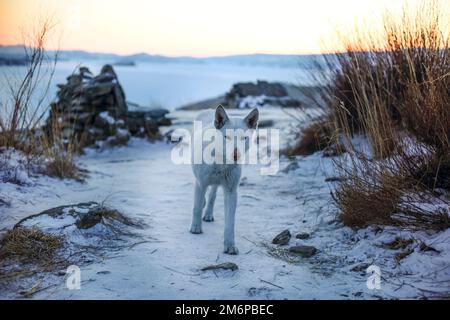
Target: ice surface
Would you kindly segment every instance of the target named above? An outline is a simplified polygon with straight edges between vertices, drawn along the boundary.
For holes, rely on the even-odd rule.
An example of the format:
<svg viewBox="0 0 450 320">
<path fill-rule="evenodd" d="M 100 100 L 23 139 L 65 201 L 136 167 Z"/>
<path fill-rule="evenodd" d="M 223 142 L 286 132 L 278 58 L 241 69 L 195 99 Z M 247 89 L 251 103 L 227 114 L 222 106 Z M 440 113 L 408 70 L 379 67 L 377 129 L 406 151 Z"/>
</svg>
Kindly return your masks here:
<svg viewBox="0 0 450 320">
<path fill-rule="evenodd" d="M 113 66 L 126 93 L 127 100 L 146 106 L 160 106 L 172 110 L 180 106 L 224 94 L 237 82 L 255 81 L 259 80 L 278 81 L 305 85 L 310 84 L 310 80 L 303 70 L 296 68 L 284 68 L 264 66 L 252 66 L 219 64 L 177 63 L 173 64 L 159 63 L 140 63 L 137 67 Z M 93 74 L 98 74 L 102 66 L 112 61 L 61 61 L 57 64 L 48 95 L 43 102 L 43 108 L 47 107 L 49 102 L 56 97 L 57 84 L 66 83 L 66 77 L 75 72 L 80 64 L 89 67 Z M 25 67 L 8 67 L 2 66 L 0 70 L 0 101 L 6 103 L 5 97 L 9 94 L 8 81 L 19 79 L 26 71 Z M 46 84 L 46 74 L 39 83 L 38 92 L 44 92 Z M 42 97 L 36 95 L 36 101 Z"/>
</svg>

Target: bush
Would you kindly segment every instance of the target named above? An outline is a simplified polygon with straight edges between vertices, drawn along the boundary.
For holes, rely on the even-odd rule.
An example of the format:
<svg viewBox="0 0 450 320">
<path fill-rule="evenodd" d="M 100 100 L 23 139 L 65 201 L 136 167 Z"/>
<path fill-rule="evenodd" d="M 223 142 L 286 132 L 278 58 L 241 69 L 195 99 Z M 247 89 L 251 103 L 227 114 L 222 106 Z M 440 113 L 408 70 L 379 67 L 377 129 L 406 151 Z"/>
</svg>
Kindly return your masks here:
<svg viewBox="0 0 450 320">
<path fill-rule="evenodd" d="M 382 37 L 357 31 L 355 38 L 342 38 L 346 51 L 328 60 L 329 65 L 337 63 L 331 70 L 331 78 L 323 92 L 323 100 L 327 102 L 329 113 L 334 125 L 333 134 L 343 139 L 350 158 L 335 160 L 335 166 L 344 178 L 338 184 L 334 193 L 335 200 L 341 211 L 340 217 L 345 224 L 355 227 L 364 227 L 371 224 L 391 224 L 404 226 L 441 229 L 449 226 L 449 199 L 441 197 L 438 188 L 449 189 L 450 155 L 450 40 L 438 2 L 424 2 L 414 12 L 405 8 L 401 20 L 387 14 L 384 21 L 384 33 Z M 359 149 L 353 138 L 355 133 L 365 134 L 370 148 L 370 152 Z"/>
<path fill-rule="evenodd" d="M 61 125 L 56 125 L 50 132 L 46 132 L 41 128 L 42 120 L 47 113 L 48 107 L 43 108 L 43 103 L 47 95 L 58 59 L 58 55 L 51 57 L 47 55 L 46 43 L 51 31 L 54 26 L 50 20 L 46 19 L 30 34 L 26 35 L 27 42 L 24 48 L 28 63 L 23 78 L 12 77 L 7 79 L 10 92 L 5 104 L 0 104 L 0 147 L 16 149 L 26 154 L 31 163 L 35 159 L 45 158 L 47 162 L 47 170 L 44 172 L 51 176 L 61 178 L 71 178 L 79 180 L 83 179 L 84 174 L 74 163 L 75 152 L 79 151 L 73 141 L 62 140 Z M 38 90 L 38 83 L 44 83 L 44 91 Z"/>
<path fill-rule="evenodd" d="M 323 150 L 330 145 L 333 128 L 331 124 L 327 121 L 323 120 L 321 121 L 313 122 L 311 125 L 305 128 L 301 132 L 301 137 L 296 144 L 292 147 L 285 150 L 284 152 L 287 156 L 306 155 L 310 155 L 318 151 Z"/>
</svg>

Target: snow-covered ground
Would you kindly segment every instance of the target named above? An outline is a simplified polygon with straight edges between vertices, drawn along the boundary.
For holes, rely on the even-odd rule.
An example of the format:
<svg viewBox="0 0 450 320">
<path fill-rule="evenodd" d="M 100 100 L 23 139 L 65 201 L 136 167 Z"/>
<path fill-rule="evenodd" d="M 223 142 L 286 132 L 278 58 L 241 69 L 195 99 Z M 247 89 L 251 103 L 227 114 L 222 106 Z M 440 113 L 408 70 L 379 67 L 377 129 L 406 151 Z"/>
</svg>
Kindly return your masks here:
<svg viewBox="0 0 450 320">
<path fill-rule="evenodd" d="M 215 208 L 215 222 L 204 223 L 202 235 L 189 234 L 192 207 L 194 179 L 189 165 L 174 165 L 170 158 L 173 145 L 163 142 L 151 143 L 133 139 L 129 145 L 100 152 L 90 151 L 79 159 L 80 164 L 91 172 L 85 183 L 61 181 L 46 177 L 31 177 L 31 182 L 21 186 L 10 183 L 0 184 L 0 198 L 9 202 L 10 206 L 0 206 L 0 229 L 4 232 L 25 216 L 56 206 L 92 201 L 103 202 L 146 224 L 138 232 L 141 238 L 126 248 L 107 256 L 103 259 L 81 267 L 81 290 L 68 290 L 63 276 L 50 279 L 56 285 L 35 294 L 33 298 L 68 299 L 328 299 L 418 298 L 449 291 L 450 275 L 450 230 L 433 234 L 407 232 L 391 228 L 354 231 L 335 221 L 336 212 L 325 177 L 333 176 L 330 158 L 322 158 L 320 153 L 311 156 L 292 159 L 280 158 L 280 172 L 274 176 L 260 175 L 257 166 L 245 166 L 239 192 L 236 225 L 236 242 L 241 254 L 234 256 L 223 254 L 223 199 L 220 190 Z M 293 235 L 288 246 L 298 244 L 311 245 L 319 250 L 312 258 L 299 258 L 286 254 L 271 243 L 273 237 L 287 228 Z M 398 264 L 395 260 L 396 250 L 385 249 L 381 246 L 398 237 L 415 239 L 410 248 L 415 250 Z M 369 276 L 365 269 L 370 265 L 379 266 L 381 273 L 381 289 L 369 289 L 366 283 Z M 262 117 L 276 118 L 275 127 L 286 128 L 290 118 L 280 111 L 262 110 Z M 200 271 L 203 267 L 222 262 L 233 262 L 240 268 L 235 271 Z M 179 112 L 177 126 L 187 126 L 194 112 Z M 420 240 L 438 251 L 419 251 Z M 0 298 L 13 298 L 18 296 L 16 292 L 0 292 Z M 308 232 L 312 236 L 305 240 L 296 239 L 295 234 Z"/>
</svg>

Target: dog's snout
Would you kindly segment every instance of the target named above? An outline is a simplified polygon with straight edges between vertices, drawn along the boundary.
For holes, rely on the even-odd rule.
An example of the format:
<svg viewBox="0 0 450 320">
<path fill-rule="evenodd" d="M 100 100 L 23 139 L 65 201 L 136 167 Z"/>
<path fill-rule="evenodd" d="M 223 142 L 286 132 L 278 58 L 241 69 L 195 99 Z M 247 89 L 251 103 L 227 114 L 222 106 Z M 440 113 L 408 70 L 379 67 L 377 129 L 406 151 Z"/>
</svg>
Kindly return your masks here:
<svg viewBox="0 0 450 320">
<path fill-rule="evenodd" d="M 240 158 L 240 154 L 238 149 L 236 147 L 233 152 L 233 157 L 234 161 L 236 161 Z"/>
</svg>

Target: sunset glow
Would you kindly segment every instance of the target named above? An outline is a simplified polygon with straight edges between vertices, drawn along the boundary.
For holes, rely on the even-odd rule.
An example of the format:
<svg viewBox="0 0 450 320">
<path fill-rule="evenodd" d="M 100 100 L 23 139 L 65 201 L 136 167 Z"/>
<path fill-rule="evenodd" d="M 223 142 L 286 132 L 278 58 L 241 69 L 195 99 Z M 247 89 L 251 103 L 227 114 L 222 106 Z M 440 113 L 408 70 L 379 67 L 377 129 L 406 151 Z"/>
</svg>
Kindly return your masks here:
<svg viewBox="0 0 450 320">
<path fill-rule="evenodd" d="M 402 1 L 376 0 L 281 0 L 275 1 L 259 0 L 229 0 L 225 1 L 197 0 L 187 1 L 165 0 L 130 0 L 126 1 L 98 0 L 0 0 L 0 45 L 23 43 L 22 33 L 39 15 L 53 16 L 58 23 L 56 35 L 50 45 L 55 48 L 59 42 L 62 49 L 79 49 L 89 51 L 128 54 L 143 52 L 173 56 L 187 55 L 194 56 L 202 56 L 259 53 L 293 54 L 306 53 L 317 53 L 333 49 L 333 41 L 334 29 L 351 27 L 359 19 L 378 20 L 382 15 L 385 8 L 396 10 L 401 7 Z"/>
</svg>

